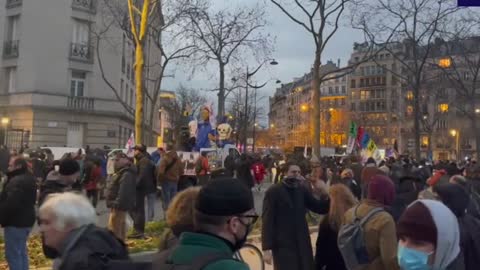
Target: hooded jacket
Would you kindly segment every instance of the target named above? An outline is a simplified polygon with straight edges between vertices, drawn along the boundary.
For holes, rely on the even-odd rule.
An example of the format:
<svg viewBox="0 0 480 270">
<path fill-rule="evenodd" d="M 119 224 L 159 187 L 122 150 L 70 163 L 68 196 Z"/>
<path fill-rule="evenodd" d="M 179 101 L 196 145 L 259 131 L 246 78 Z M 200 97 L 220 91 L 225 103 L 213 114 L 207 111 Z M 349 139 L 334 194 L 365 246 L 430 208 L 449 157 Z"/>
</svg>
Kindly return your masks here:
<svg viewBox="0 0 480 270">
<path fill-rule="evenodd" d="M 460 250 L 460 232 L 458 222 L 455 216 L 442 202 L 431 200 L 418 200 L 427 207 L 434 221 L 437 231 L 437 245 L 435 251 L 434 263 L 432 269 L 435 270 L 439 270 L 450 269 L 454 270 L 465 269 L 457 264 L 463 264 L 463 258 L 460 258 L 461 255 Z"/>
<path fill-rule="evenodd" d="M 466 211 L 469 204 L 469 198 L 467 193 L 464 188 L 456 184 L 445 184 L 434 187 L 434 190 L 439 196 L 445 205 L 454 213 L 458 220 L 460 232 L 460 246 L 464 257 L 465 265 L 465 269 L 474 269 L 480 265 L 480 220 L 467 213 Z"/>
</svg>

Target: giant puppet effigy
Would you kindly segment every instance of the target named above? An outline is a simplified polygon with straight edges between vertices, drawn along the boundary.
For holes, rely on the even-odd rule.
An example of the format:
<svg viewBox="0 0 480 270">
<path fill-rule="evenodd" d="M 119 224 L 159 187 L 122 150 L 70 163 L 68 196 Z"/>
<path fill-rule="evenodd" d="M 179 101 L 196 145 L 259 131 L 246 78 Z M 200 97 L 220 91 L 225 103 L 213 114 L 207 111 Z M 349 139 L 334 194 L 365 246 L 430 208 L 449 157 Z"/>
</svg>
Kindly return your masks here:
<svg viewBox="0 0 480 270">
<path fill-rule="evenodd" d="M 223 147 L 227 144 L 231 144 L 230 135 L 231 137 L 232 130 L 231 125 L 227 123 L 227 119 L 228 118 L 224 117 L 219 125 L 215 128 L 215 119 L 211 105 L 206 105 L 201 108 L 199 121 L 192 117 L 188 125 L 190 132 L 190 137 L 195 140 L 195 145 L 193 148 L 194 151 L 199 151 L 203 148 L 210 148 Z"/>
</svg>

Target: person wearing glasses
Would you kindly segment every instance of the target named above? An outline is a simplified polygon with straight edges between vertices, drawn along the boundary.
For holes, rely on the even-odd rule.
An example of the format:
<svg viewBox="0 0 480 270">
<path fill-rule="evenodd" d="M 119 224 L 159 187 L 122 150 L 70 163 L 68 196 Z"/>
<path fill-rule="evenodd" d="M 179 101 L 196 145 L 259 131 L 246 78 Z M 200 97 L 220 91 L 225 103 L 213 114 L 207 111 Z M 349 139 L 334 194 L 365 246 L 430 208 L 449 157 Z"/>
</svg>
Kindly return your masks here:
<svg viewBox="0 0 480 270">
<path fill-rule="evenodd" d="M 271 186 L 266 192 L 263 205 L 262 222 L 262 248 L 264 252 L 264 261 L 268 264 L 273 264 L 275 270 L 288 270 L 293 269 L 300 270 L 315 269 L 311 240 L 309 230 L 306 219 L 306 214 L 309 210 L 319 214 L 328 214 L 330 202 L 329 200 L 325 182 L 318 178 L 311 178 L 312 192 L 307 188 L 306 181 L 302 174 L 300 166 L 293 163 L 287 163 L 287 172 L 286 177 L 281 183 Z"/>
<path fill-rule="evenodd" d="M 210 181 L 200 190 L 195 202 L 194 218 L 195 232 L 185 232 L 180 235 L 179 244 L 174 248 L 160 253 L 153 259 L 153 269 L 175 269 L 175 266 L 188 265 L 192 269 L 215 270 L 227 269 L 232 270 L 246 270 L 250 268 L 243 262 L 233 259 L 233 254 L 241 248 L 246 242 L 248 235 L 251 231 L 258 217 L 255 212 L 252 192 L 238 179 L 224 178 Z"/>
</svg>

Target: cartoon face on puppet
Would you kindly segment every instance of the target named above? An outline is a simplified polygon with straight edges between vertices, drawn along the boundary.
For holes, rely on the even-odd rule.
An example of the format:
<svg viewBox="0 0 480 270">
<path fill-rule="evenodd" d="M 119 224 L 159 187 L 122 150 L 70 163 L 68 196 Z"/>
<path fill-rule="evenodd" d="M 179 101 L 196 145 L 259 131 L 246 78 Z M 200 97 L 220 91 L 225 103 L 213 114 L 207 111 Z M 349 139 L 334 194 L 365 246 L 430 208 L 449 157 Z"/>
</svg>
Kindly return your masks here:
<svg viewBox="0 0 480 270">
<path fill-rule="evenodd" d="M 224 124 L 220 124 L 217 128 L 217 130 L 219 137 L 219 139 L 223 141 L 230 139 L 231 133 L 232 133 L 232 129 L 230 125 L 227 123 L 222 123 Z"/>
<path fill-rule="evenodd" d="M 207 107 L 203 107 L 201 110 L 200 115 L 201 120 L 207 122 L 211 119 L 209 119 L 210 117 L 210 111 Z"/>
</svg>

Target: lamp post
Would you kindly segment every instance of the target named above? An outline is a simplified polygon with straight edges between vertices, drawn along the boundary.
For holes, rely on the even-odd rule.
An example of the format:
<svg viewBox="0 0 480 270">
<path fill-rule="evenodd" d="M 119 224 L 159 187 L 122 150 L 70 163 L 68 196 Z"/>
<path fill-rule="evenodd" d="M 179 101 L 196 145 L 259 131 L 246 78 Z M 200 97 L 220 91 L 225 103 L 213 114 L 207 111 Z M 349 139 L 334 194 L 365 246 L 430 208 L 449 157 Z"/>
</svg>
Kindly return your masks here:
<svg viewBox="0 0 480 270">
<path fill-rule="evenodd" d="M 1 123 L 4 128 L 4 141 L 3 143 L 6 147 L 7 143 L 8 129 L 9 122 L 10 124 L 10 119 L 7 117 L 2 117 L 1 119 Z"/>
<path fill-rule="evenodd" d="M 459 151 L 460 151 L 459 147 L 459 143 L 460 131 L 458 130 L 452 129 L 450 132 L 450 133 L 454 138 L 455 136 L 456 142 L 456 157 L 458 161 L 459 159 Z"/>
<path fill-rule="evenodd" d="M 278 62 L 274 59 L 267 59 L 258 66 L 253 72 L 249 72 L 249 68 L 247 65 L 246 76 L 246 84 L 244 111 L 244 126 L 243 133 L 244 137 L 243 146 L 243 152 L 246 153 L 247 149 L 248 126 L 248 103 L 249 87 L 253 88 L 255 90 L 262 88 L 268 83 L 268 81 L 261 85 L 251 85 L 249 82 L 250 78 L 256 74 L 261 68 L 264 64 L 270 61 L 270 65 L 278 65 Z M 256 118 L 256 113 L 254 110 L 254 118 Z M 252 150 L 253 152 L 254 150 L 254 144 Z M 235 81 L 237 79 L 231 79 Z M 277 83 L 279 82 L 277 79 Z M 256 119 L 253 120 L 256 121 Z"/>
</svg>

